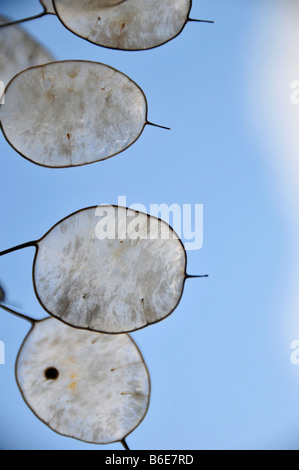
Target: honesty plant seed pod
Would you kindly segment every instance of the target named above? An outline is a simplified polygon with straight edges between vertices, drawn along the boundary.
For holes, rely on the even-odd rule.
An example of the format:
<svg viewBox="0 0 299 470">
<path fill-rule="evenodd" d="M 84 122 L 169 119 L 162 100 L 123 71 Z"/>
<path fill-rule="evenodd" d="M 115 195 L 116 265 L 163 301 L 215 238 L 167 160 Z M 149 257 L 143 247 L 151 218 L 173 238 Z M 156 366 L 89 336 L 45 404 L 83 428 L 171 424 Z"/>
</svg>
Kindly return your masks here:
<svg viewBox="0 0 299 470">
<path fill-rule="evenodd" d="M 74 214 L 60 222 L 38 242 L 38 249 L 34 264 L 34 278 L 36 294 L 40 302 L 48 312 L 72 326 L 110 333 L 117 333 L 133 331 L 162 320 L 174 310 L 181 299 L 186 275 L 186 254 L 182 243 L 168 224 L 146 214 L 119 207 L 106 206 L 98 208 L 99 214 L 108 214 L 103 220 L 96 216 L 96 208 L 85 209 Z M 102 239 L 101 227 L 107 223 L 108 229 L 114 229 L 118 221 L 120 238 L 111 232 L 111 238 Z M 152 226 L 152 239 L 149 239 L 150 222 Z M 139 223 L 139 232 L 134 231 Z M 164 239 L 158 234 L 161 229 Z"/>
<path fill-rule="evenodd" d="M 36 323 L 22 346 L 18 357 L 16 369 L 17 381 L 25 401 L 35 414 L 54 431 L 60 434 L 94 444 L 106 444 L 121 441 L 137 427 L 144 418 L 148 409 L 150 397 L 150 382 L 147 368 L 140 352 L 129 335 L 106 335 L 72 328 L 54 319 L 50 318 Z"/>
<path fill-rule="evenodd" d="M 20 27 L 15 25 L 1 30 L 0 39 L 0 79 L 4 84 L 6 86 L 12 78 L 20 72 L 30 67 L 47 63 L 54 60 L 53 56 L 32 37 Z M 1 16 L 0 19 L 0 25 L 5 23 L 9 20 Z"/>
<path fill-rule="evenodd" d="M 116 0 L 53 0 L 53 4 L 58 17 L 65 27 L 77 35 L 95 44 L 114 49 L 131 50 L 145 50 L 159 46 L 178 36 L 190 20 L 189 16 L 192 4 L 191 0 L 126 0 L 122 1 Z"/>
<path fill-rule="evenodd" d="M 192 277 L 207 277 L 186 275 L 186 252 L 180 239 L 168 224 L 144 213 L 122 207 L 108 206 L 100 206 L 80 210 L 57 223 L 41 240 L 27 243 L 0 253 L 1 256 L 20 249 L 32 246 L 37 247 L 33 270 L 33 281 L 37 297 L 42 306 L 49 314 L 74 327 L 113 334 L 126 333 L 140 329 L 163 320 L 175 310 L 181 299 L 186 279 Z"/>
<path fill-rule="evenodd" d="M 40 18 L 48 14 L 56 14 L 64 26 L 76 35 L 97 45 L 114 49 L 135 51 L 150 49 L 164 44 L 178 36 L 189 21 L 214 23 L 210 21 L 193 19 L 189 17 L 192 5 L 192 0 L 52 0 L 41 0 L 44 11 L 38 15 L 4 24 L 0 28 Z"/>
<path fill-rule="evenodd" d="M 129 147 L 139 138 L 146 124 L 150 124 L 147 120 L 147 100 L 139 86 L 124 74 L 104 64 L 85 61 L 62 61 L 31 68 L 16 76 L 9 84 L 6 90 L 5 106 L 1 106 L 0 115 L 2 129 L 5 137 L 17 152 L 27 159 L 41 166 L 59 168 L 79 166 L 104 160 L 120 153 Z"/>
<path fill-rule="evenodd" d="M 86 442 L 97 444 L 105 444 L 120 442 L 128 449 L 125 439 L 142 422 L 149 408 L 151 389 L 149 373 L 141 353 L 136 344 L 129 335 L 108 335 L 81 330 L 67 326 L 53 318 L 37 320 L 17 312 L 6 306 L 0 305 L 1 309 L 31 323 L 32 328 L 21 346 L 17 359 L 15 368 L 17 384 L 26 403 L 39 419 L 59 434 Z"/>
</svg>

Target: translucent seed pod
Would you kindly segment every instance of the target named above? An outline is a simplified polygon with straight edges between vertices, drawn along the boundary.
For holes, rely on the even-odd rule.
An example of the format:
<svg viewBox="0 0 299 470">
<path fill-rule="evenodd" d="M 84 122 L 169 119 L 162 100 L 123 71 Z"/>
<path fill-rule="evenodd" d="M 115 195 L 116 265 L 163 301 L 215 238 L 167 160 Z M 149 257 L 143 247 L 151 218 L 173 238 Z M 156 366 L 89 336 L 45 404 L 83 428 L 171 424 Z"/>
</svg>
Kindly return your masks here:
<svg viewBox="0 0 299 470">
<path fill-rule="evenodd" d="M 0 39 L 0 81 L 4 83 L 5 88 L 11 79 L 20 72 L 30 67 L 47 63 L 54 60 L 53 56 L 37 41 L 26 32 L 19 26 L 15 25 L 1 30 Z M 0 25 L 8 22 L 7 18 L 0 17 Z"/>
<path fill-rule="evenodd" d="M 83 328 L 110 333 L 117 333 L 133 331 L 162 320 L 174 310 L 181 299 L 186 275 L 186 255 L 182 243 L 169 225 L 150 216 L 124 208 L 116 208 L 109 206 L 98 208 L 98 218 L 95 208 L 79 211 L 56 225 L 45 237 L 38 242 L 38 248 L 34 266 L 34 278 L 36 293 L 40 302 L 49 313 L 71 325 Z M 108 233 L 100 230 L 107 225 Z M 113 232 L 117 224 L 119 233 Z M 139 233 L 135 232 L 139 223 Z"/>
<path fill-rule="evenodd" d="M 144 50 L 153 48 L 166 43 L 180 34 L 189 20 L 189 16 L 192 4 L 191 0 L 126 0 L 122 1 L 114 0 L 53 0 L 53 4 L 58 17 L 65 27 L 77 35 L 95 44 L 114 49 L 129 50 Z"/>
<path fill-rule="evenodd" d="M 37 322 L 24 343 L 19 354 L 16 369 L 17 381 L 25 401 L 35 414 L 54 431 L 60 434 L 94 444 L 107 444 L 124 440 L 143 420 L 148 410 L 150 395 L 150 383 L 147 369 L 140 352 L 131 338 L 127 335 L 112 336 L 89 332 L 71 328 L 52 318 L 41 322 Z"/>
<path fill-rule="evenodd" d="M 72 328 L 53 318 L 35 320 L 0 304 L 0 308 L 22 319 L 30 322 L 32 327 L 20 349 L 16 363 L 16 380 L 25 402 L 38 418 L 54 431 L 59 434 L 93 444 L 106 444 L 121 442 L 127 450 L 126 437 L 134 431 L 146 416 L 149 406 L 151 391 L 149 372 L 140 351 L 135 343 L 129 335 L 108 335 Z"/>
<path fill-rule="evenodd" d="M 140 136 L 148 122 L 147 118 L 148 110 L 146 97 L 140 87 L 128 77 L 120 72 L 106 65 L 87 61 L 62 61 L 31 68 L 14 77 L 7 87 L 5 97 L 5 106 L 1 106 L 0 113 L 1 124 L 4 135 L 9 143 L 20 155 L 39 165 L 52 168 L 61 168 L 79 166 L 104 160 L 122 152 L 133 144 Z"/>
<path fill-rule="evenodd" d="M 161 220 L 143 213 L 122 207 L 100 206 L 81 210 L 60 221 L 42 239 L 0 253 L 2 255 L 29 246 L 35 246 L 37 250 L 34 262 L 33 279 L 36 295 L 43 308 L 50 314 L 71 326 L 106 333 L 115 334 L 131 332 L 163 320 L 175 310 L 181 299 L 186 279 L 190 277 L 186 273 L 186 252 L 180 239 L 170 226 Z"/>
</svg>

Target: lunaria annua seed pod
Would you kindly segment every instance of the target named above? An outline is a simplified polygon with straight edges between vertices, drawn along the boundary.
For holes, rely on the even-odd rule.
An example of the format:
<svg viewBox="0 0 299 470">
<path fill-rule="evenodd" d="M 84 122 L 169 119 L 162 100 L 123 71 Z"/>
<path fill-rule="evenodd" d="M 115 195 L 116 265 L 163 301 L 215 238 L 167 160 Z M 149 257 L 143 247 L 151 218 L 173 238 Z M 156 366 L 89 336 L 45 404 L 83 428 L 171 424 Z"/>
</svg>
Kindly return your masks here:
<svg viewBox="0 0 299 470">
<path fill-rule="evenodd" d="M 54 60 L 53 56 L 45 49 L 33 38 L 19 26 L 12 26 L 1 30 L 0 39 L 0 79 L 6 87 L 11 79 L 20 72 L 30 67 L 47 63 Z M 0 25 L 6 23 L 7 19 L 1 16 L 0 19 Z M 4 90 L 1 90 L 1 96 Z M 0 98 L 1 101 L 2 96 Z"/>
<path fill-rule="evenodd" d="M 53 4 L 58 17 L 65 27 L 77 35 L 95 44 L 114 49 L 129 50 L 146 50 L 162 45 L 179 35 L 188 21 L 192 21 L 189 17 L 192 4 L 191 0 L 126 0 L 122 1 L 116 0 L 53 0 Z"/>
<path fill-rule="evenodd" d="M 181 299 L 186 279 L 191 276 L 186 275 L 186 252 L 180 239 L 168 224 L 144 213 L 122 207 L 100 206 L 81 210 L 64 219 L 54 226 L 42 239 L 1 252 L 0 256 L 28 246 L 35 246 L 37 250 L 34 262 L 33 277 L 35 291 L 39 301 L 48 313 L 68 324 L 75 327 L 113 334 L 130 332 L 161 321 L 175 310 Z"/>
<path fill-rule="evenodd" d="M 44 11 L 36 16 L 14 21 L 1 26 L 3 28 L 14 24 L 39 18 L 49 14 L 56 14 L 64 26 L 76 35 L 97 45 L 114 49 L 135 51 L 150 49 L 164 44 L 173 39 L 181 33 L 187 23 L 191 21 L 213 23 L 213 21 L 193 19 L 189 17 L 192 5 L 192 0 L 52 0 L 41 0 Z"/>
<path fill-rule="evenodd" d="M 149 373 L 140 351 L 129 335 L 108 335 L 72 328 L 53 318 L 38 321 L 0 305 L 3 309 L 31 323 L 32 327 L 19 352 L 16 365 L 16 379 L 24 400 L 38 418 L 59 434 L 86 442 L 97 444 L 106 444 L 120 441 L 127 448 L 125 439 L 141 422 L 148 411 L 151 389 Z"/>
<path fill-rule="evenodd" d="M 14 77 L 7 87 L 5 95 L 5 105 L 1 106 L 0 113 L 1 124 L 4 135 L 12 147 L 25 158 L 41 166 L 56 168 L 79 166 L 104 160 L 120 153 L 132 145 L 140 136 L 148 122 L 147 117 L 148 110 L 146 97 L 140 87 L 124 74 L 104 64 L 85 61 L 62 61 L 31 68 Z"/>
</svg>

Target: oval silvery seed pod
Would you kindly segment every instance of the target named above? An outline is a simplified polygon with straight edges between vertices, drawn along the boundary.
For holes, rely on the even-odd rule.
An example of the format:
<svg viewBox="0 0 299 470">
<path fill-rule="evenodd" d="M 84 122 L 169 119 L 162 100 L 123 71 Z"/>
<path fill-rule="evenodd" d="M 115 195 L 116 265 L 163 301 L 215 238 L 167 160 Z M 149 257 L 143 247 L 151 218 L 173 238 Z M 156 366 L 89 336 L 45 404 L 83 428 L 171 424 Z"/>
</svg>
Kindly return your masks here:
<svg viewBox="0 0 299 470">
<path fill-rule="evenodd" d="M 0 29 L 12 25 L 40 18 L 48 14 L 56 14 L 65 27 L 78 36 L 94 44 L 113 49 L 136 51 L 150 49 L 163 45 L 173 39 L 181 33 L 187 23 L 193 21 L 197 22 L 214 23 L 210 21 L 193 19 L 189 17 L 192 5 L 192 0 L 52 0 L 40 0 L 45 11 L 35 16 L 14 21 L 0 25 Z"/>
<path fill-rule="evenodd" d="M 58 434 L 95 444 L 108 444 L 121 441 L 126 448 L 125 438 L 135 430 L 144 418 L 148 410 L 151 391 L 150 379 L 147 367 L 140 351 L 135 343 L 129 335 L 109 335 L 76 329 L 65 325 L 52 317 L 38 321 L 0 305 L 3 309 L 31 323 L 32 327 L 20 349 L 16 364 L 16 379 L 24 400 L 37 417 Z"/>
<path fill-rule="evenodd" d="M 180 239 L 168 224 L 144 213 L 122 207 L 108 206 L 99 206 L 81 210 L 60 221 L 41 239 L 0 253 L 0 256 L 24 247 L 33 246 L 37 248 L 33 270 L 33 279 L 36 295 L 43 308 L 50 314 L 71 326 L 106 333 L 115 334 L 131 332 L 163 320 L 175 310 L 181 299 L 186 279 L 191 276 L 186 275 L 186 252 Z"/>
<path fill-rule="evenodd" d="M 189 16 L 192 4 L 191 0 L 126 0 L 122 1 L 114 0 L 53 0 L 54 8 L 58 17 L 65 27 L 77 35 L 95 44 L 114 49 L 129 50 L 146 50 L 162 45 L 179 35 L 190 20 Z"/>
<path fill-rule="evenodd" d="M 39 165 L 54 168 L 61 168 L 79 166 L 104 160 L 120 153 L 132 145 L 140 136 L 148 122 L 147 117 L 148 110 L 146 97 L 140 87 L 128 77 L 115 69 L 103 64 L 85 61 L 62 61 L 31 68 L 14 77 L 7 87 L 5 97 L 5 106 L 1 106 L 0 112 L 1 124 L 4 135 L 12 147 L 25 158 Z"/>
<path fill-rule="evenodd" d="M 5 87 L 13 77 L 23 70 L 33 66 L 40 65 L 54 60 L 53 56 L 32 37 L 19 26 L 12 26 L 2 30 L 0 36 L 0 79 L 4 84 Z M 8 19 L 1 16 L 0 19 L 0 25 L 6 23 Z"/>
</svg>

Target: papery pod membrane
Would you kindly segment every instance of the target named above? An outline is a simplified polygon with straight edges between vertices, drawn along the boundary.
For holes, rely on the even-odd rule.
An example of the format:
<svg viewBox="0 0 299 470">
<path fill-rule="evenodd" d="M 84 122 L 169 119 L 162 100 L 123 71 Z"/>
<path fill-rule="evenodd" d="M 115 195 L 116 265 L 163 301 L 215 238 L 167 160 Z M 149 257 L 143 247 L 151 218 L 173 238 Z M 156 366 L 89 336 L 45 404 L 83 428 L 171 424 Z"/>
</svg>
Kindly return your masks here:
<svg viewBox="0 0 299 470">
<path fill-rule="evenodd" d="M 156 218 L 127 208 L 110 206 L 101 206 L 82 210 L 61 221 L 38 242 L 33 274 L 36 294 L 42 306 L 52 315 L 72 326 L 108 333 L 121 333 L 134 331 L 160 321 L 172 313 L 177 306 L 182 296 L 186 275 L 186 253 L 181 241 L 168 224 Z"/>
<path fill-rule="evenodd" d="M 19 387 L 25 401 L 38 418 L 59 434 L 94 444 L 106 444 L 121 441 L 137 427 L 144 418 L 148 409 L 150 397 L 150 378 L 141 353 L 129 335 L 106 335 L 72 328 L 52 318 L 35 322 L 33 327 L 20 350 L 16 366 L 16 376 Z"/>
<path fill-rule="evenodd" d="M 107 159 L 123 151 L 133 144 L 141 134 L 147 122 L 147 103 L 144 93 L 130 78 L 118 71 L 103 64 L 85 61 L 62 61 L 31 68 L 18 75 L 11 81 L 6 90 L 5 103 L 0 112 L 1 124 L 4 135 L 13 148 L 28 160 L 45 167 L 58 168 L 79 166 Z"/>
<path fill-rule="evenodd" d="M 53 0 L 53 4 L 58 17 L 67 28 L 77 35 L 95 44 L 114 49 L 131 50 L 144 50 L 159 46 L 169 41 L 181 33 L 188 20 L 191 7 L 191 0 L 125 0 L 121 2 L 112 0 Z"/>
</svg>

